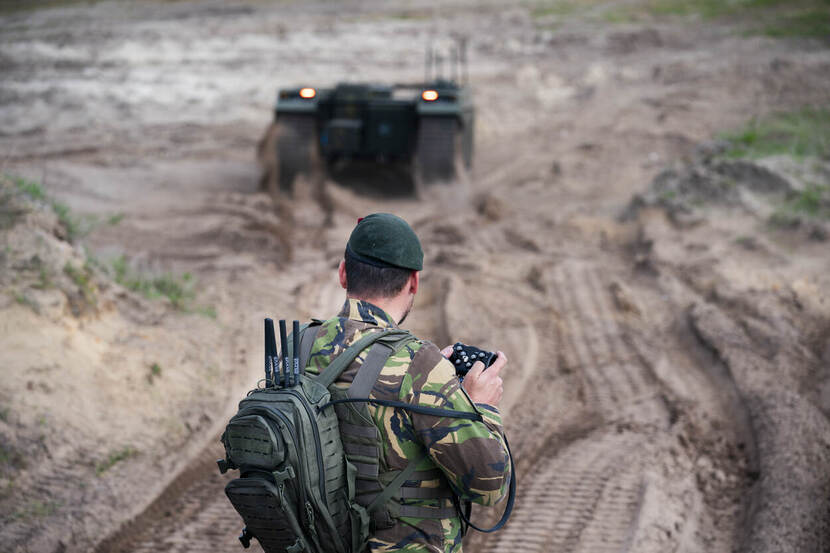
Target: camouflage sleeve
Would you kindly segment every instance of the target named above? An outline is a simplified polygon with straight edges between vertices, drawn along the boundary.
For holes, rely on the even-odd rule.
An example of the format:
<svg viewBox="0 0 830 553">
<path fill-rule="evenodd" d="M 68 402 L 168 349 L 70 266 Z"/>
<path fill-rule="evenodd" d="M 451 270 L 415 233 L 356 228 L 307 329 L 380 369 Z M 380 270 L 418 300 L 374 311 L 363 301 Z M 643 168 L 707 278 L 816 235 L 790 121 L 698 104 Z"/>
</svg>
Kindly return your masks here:
<svg viewBox="0 0 830 553">
<path fill-rule="evenodd" d="M 400 391 L 400 399 L 411 404 L 468 412 L 479 412 L 483 418 L 482 422 L 456 418 L 431 416 L 412 413 L 409 416 L 418 439 L 428 450 L 433 461 L 441 469 L 460 498 L 488 506 L 497 503 L 505 494 L 511 477 L 509 458 L 503 435 L 502 424 L 499 412 L 495 407 L 481 404 L 475 406 L 461 386 L 451 363 L 443 357 L 437 347 L 430 343 L 425 343 L 415 354 Z"/>
</svg>

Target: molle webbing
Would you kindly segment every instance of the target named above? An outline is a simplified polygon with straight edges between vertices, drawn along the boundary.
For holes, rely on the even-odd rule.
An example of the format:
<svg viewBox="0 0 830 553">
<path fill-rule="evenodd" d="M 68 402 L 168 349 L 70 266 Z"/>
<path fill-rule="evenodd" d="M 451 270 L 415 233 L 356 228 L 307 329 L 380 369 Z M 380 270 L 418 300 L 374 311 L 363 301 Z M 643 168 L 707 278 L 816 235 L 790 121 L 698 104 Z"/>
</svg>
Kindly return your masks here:
<svg viewBox="0 0 830 553">
<path fill-rule="evenodd" d="M 343 445 L 346 453 L 353 455 L 357 455 L 369 457 L 377 457 L 379 454 L 379 447 L 374 445 L 365 445 L 348 442 Z"/>
</svg>

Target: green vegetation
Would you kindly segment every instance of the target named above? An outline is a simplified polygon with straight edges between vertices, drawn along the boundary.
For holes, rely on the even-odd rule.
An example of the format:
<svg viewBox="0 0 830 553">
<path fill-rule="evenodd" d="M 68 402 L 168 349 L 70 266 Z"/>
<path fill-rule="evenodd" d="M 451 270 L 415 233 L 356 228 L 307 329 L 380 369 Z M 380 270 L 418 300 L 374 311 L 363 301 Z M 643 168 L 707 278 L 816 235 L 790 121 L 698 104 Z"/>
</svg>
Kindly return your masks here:
<svg viewBox="0 0 830 553">
<path fill-rule="evenodd" d="M 198 306 L 193 304 L 196 295 L 195 291 L 196 281 L 189 272 L 178 275 L 170 273 L 154 276 L 139 273 L 130 267 L 125 256 L 122 255 L 112 261 L 111 265 L 115 280 L 121 285 L 150 299 L 168 298 L 174 308 L 191 313 L 195 313 L 210 318 L 215 319 L 217 315 L 214 306 Z"/>
<path fill-rule="evenodd" d="M 775 38 L 813 38 L 830 40 L 830 9 L 812 9 L 801 13 L 779 17 L 758 30 L 751 31 L 747 34 L 761 34 Z"/>
<path fill-rule="evenodd" d="M 12 182 L 19 192 L 24 194 L 34 201 L 48 204 L 53 210 L 62 226 L 66 229 L 67 239 L 73 242 L 87 235 L 99 225 L 98 218 L 94 216 L 80 216 L 73 214 L 69 207 L 63 203 L 48 197 L 40 183 L 17 177 L 3 174 L 0 178 Z"/>
<path fill-rule="evenodd" d="M 86 302 L 91 305 L 97 304 L 96 288 L 92 280 L 93 273 L 90 265 L 86 264 L 80 269 L 73 266 L 71 263 L 67 262 L 63 269 L 65 274 L 71 279 L 81 292 Z"/>
<path fill-rule="evenodd" d="M 33 310 L 36 314 L 40 312 L 38 304 L 31 298 L 24 293 L 18 292 L 14 292 L 13 296 L 15 300 L 18 304 L 26 306 Z"/>
<path fill-rule="evenodd" d="M 105 472 L 110 469 L 116 464 L 122 461 L 133 457 L 138 454 L 138 450 L 137 450 L 131 446 L 126 446 L 118 450 L 111 452 L 106 459 L 98 463 L 95 468 L 96 475 L 100 476 Z"/>
<path fill-rule="evenodd" d="M 795 193 L 769 217 L 770 225 L 780 228 L 787 228 L 798 227 L 803 220 L 830 220 L 830 186 L 824 185 L 811 184 L 804 189 Z"/>
<path fill-rule="evenodd" d="M 112 226 L 118 225 L 123 219 L 124 219 L 125 215 L 124 213 L 119 213 L 112 215 L 107 219 L 107 223 Z"/>
<path fill-rule="evenodd" d="M 684 16 L 697 15 L 709 19 L 736 14 L 748 9 L 765 8 L 790 3 L 786 0 L 650 0 L 647 4 L 648 11 L 655 16 L 668 15 Z"/>
<path fill-rule="evenodd" d="M 26 465 L 25 460 L 21 454 L 15 449 L 1 443 L 0 444 L 0 467 L 9 466 L 16 469 L 19 468 L 25 468 Z"/>
<path fill-rule="evenodd" d="M 4 422 L 8 422 L 10 412 L 10 408 L 2 408 L 4 409 L 0 409 L 0 421 Z"/>
<path fill-rule="evenodd" d="M 153 384 L 155 378 L 160 378 L 162 374 L 162 368 L 158 363 L 154 362 L 150 367 L 149 372 L 146 377 L 149 384 Z"/>
<path fill-rule="evenodd" d="M 813 184 L 798 193 L 789 201 L 788 206 L 792 211 L 806 215 L 810 217 L 825 218 L 830 218 L 830 187 Z"/>
<path fill-rule="evenodd" d="M 637 21 L 645 17 L 698 17 L 708 20 L 740 15 L 758 17 L 768 13 L 774 16 L 774 21 L 760 31 L 770 36 L 822 36 L 822 28 L 826 28 L 827 11 L 822 7 L 830 5 L 829 0 L 644 0 L 638 3 L 608 9 L 603 16 L 609 22 L 617 23 Z M 820 21 L 824 16 L 825 22 Z"/>
<path fill-rule="evenodd" d="M 217 319 L 217 313 L 215 307 L 208 305 L 204 306 L 199 306 L 193 309 L 193 312 L 211 319 Z"/>
<path fill-rule="evenodd" d="M 60 502 L 36 500 L 31 500 L 21 507 L 14 513 L 13 517 L 18 520 L 29 520 L 47 517 L 55 513 L 62 505 Z"/>
<path fill-rule="evenodd" d="M 44 190 L 40 184 L 32 181 L 26 181 L 25 179 L 18 177 L 6 177 L 12 180 L 20 191 L 28 196 L 33 200 L 38 201 L 45 201 L 46 197 Z"/>
<path fill-rule="evenodd" d="M 54 285 L 51 275 L 47 269 L 47 268 L 41 265 L 39 269 L 39 277 L 38 282 L 33 285 L 33 289 L 34 288 L 41 290 L 52 288 Z"/>
<path fill-rule="evenodd" d="M 180 275 L 167 274 L 151 277 L 137 273 L 130 268 L 125 257 L 123 255 L 112 262 L 112 266 L 116 282 L 133 291 L 140 293 L 149 299 L 156 299 L 162 297 L 167 297 L 175 308 L 185 310 L 190 302 L 194 299 L 195 295 L 193 288 L 194 283 L 191 275 L 187 273 Z"/>
<path fill-rule="evenodd" d="M 565 0 L 548 0 L 550 1 L 541 2 L 535 5 L 531 11 L 531 16 L 535 18 L 542 18 L 550 16 L 566 16 L 571 14 L 579 8 L 578 3 Z"/>
<path fill-rule="evenodd" d="M 822 108 L 805 108 L 797 111 L 777 113 L 764 118 L 751 121 L 746 127 L 735 132 L 724 134 L 720 137 L 730 142 L 731 146 L 725 153 L 729 158 L 757 158 L 780 154 L 788 154 L 798 158 L 810 156 L 817 157 L 830 157 L 830 110 Z"/>
</svg>

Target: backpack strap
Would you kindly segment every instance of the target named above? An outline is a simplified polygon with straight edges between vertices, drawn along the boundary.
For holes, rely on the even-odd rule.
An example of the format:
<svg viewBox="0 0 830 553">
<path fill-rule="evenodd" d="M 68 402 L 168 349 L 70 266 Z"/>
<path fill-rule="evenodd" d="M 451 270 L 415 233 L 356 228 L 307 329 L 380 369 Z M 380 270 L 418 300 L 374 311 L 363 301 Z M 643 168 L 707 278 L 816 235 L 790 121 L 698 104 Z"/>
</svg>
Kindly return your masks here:
<svg viewBox="0 0 830 553">
<path fill-rule="evenodd" d="M 301 372 L 304 373 L 309 360 L 312 348 L 315 341 L 318 327 L 322 325 L 322 321 L 313 318 L 311 322 L 305 325 L 300 329 L 299 364 Z"/>
<path fill-rule="evenodd" d="M 396 344 L 404 338 L 412 336 L 409 332 L 397 329 L 387 329 L 377 332 L 369 332 L 358 340 L 335 358 L 315 380 L 327 388 L 337 380 L 343 372 L 363 350 L 381 339 L 387 343 Z"/>
<path fill-rule="evenodd" d="M 370 514 L 385 506 L 387 502 L 401 490 L 404 483 L 412 479 L 418 465 L 429 455 L 425 451 L 419 458 L 411 461 L 374 499 L 367 507 L 367 510 Z M 435 518 L 440 519 L 454 517 L 456 513 L 455 507 L 449 508 L 442 508 L 422 507 L 410 505 L 399 505 L 398 510 L 399 516 L 422 518 Z M 410 494 L 409 497 L 417 497 L 419 494 Z M 451 491 L 447 498 L 452 496 Z M 438 497 L 444 497 L 443 494 Z"/>
<path fill-rule="evenodd" d="M 389 357 L 393 355 L 408 343 L 417 340 L 414 336 L 407 332 L 406 334 L 393 341 L 382 341 L 374 343 L 370 348 L 365 360 L 359 369 L 354 379 L 346 394 L 351 398 L 364 398 L 369 395 Z"/>
</svg>

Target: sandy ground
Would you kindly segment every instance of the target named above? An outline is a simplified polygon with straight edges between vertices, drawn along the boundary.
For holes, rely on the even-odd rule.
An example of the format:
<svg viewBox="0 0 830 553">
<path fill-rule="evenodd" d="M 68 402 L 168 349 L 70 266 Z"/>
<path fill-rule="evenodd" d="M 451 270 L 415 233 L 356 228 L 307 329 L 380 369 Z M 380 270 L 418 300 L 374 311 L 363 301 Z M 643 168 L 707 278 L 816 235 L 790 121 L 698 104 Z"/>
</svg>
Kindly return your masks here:
<svg viewBox="0 0 830 553">
<path fill-rule="evenodd" d="M 508 527 L 495 535 L 469 537 L 464 548 L 475 551 L 822 551 L 830 541 L 826 498 L 830 492 L 830 261 L 822 229 L 770 230 L 763 221 L 776 199 L 756 170 L 725 167 L 743 192 L 735 203 L 714 195 L 673 204 L 660 201 L 658 174 L 672 166 L 677 183 L 710 162 L 699 147 L 718 133 L 774 110 L 829 103 L 830 55 L 824 43 L 745 36 L 741 20 L 651 19 L 610 24 L 599 1 L 571 13 L 534 16 L 528 4 L 182 2 L 80 4 L 0 15 L 0 149 L 3 172 L 41 181 L 47 194 L 85 216 L 116 217 L 71 246 L 49 209 L 14 198 L 8 226 L 3 218 L 2 327 L 0 542 L 11 551 L 237 551 L 240 522 L 221 492 L 225 481 L 215 469 L 218 432 L 238 399 L 261 376 L 261 317 L 298 318 L 333 315 L 343 300 L 334 271 L 355 218 L 377 210 L 397 212 L 413 224 L 427 251 L 422 289 L 408 325 L 416 334 L 442 345 L 459 340 L 505 351 L 510 358 L 503 409 L 520 476 L 517 506 Z M 477 115 L 476 162 L 469 183 L 434 190 L 421 200 L 327 184 L 336 208 L 331 225 L 304 186 L 297 189 L 291 230 L 257 189 L 256 144 L 268 124 L 275 91 L 279 86 L 334 83 L 339 80 L 418 81 L 425 43 L 453 32 L 468 36 Z M 112 282 L 104 269 L 90 268 L 91 296 L 65 271 L 95 257 L 104 265 L 122 254 L 146 274 L 190 272 L 198 284 L 197 303 L 215 308 L 215 319 L 142 297 Z M 800 182 L 781 160 L 765 165 L 796 189 Z"/>
</svg>

